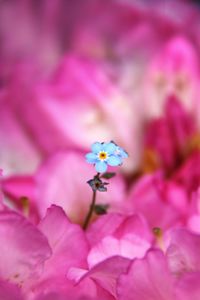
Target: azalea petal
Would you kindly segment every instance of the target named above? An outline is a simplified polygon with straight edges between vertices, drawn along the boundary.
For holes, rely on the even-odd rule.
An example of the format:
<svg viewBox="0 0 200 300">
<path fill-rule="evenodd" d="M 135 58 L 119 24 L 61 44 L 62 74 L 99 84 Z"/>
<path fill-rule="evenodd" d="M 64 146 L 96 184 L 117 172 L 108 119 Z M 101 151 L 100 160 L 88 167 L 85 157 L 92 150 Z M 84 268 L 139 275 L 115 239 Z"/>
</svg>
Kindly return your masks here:
<svg viewBox="0 0 200 300">
<path fill-rule="evenodd" d="M 108 158 L 107 163 L 111 166 L 117 166 L 121 164 L 122 163 L 121 159 L 117 156 L 112 155 Z"/>
<path fill-rule="evenodd" d="M 116 145 L 114 143 L 110 142 L 111 143 L 105 143 L 103 146 L 104 151 L 105 151 L 109 154 L 113 154 L 116 149 Z"/>
<path fill-rule="evenodd" d="M 43 292 L 36 296 L 38 297 L 34 298 L 34 300 L 53 300 L 51 299 L 56 300 L 66 300 L 66 295 L 64 295 L 60 292 L 61 293 L 57 292 L 54 292 L 55 291 L 51 292 L 48 292 L 50 293 Z"/>
<path fill-rule="evenodd" d="M 4 278 L 13 282 L 21 283 L 29 278 L 39 275 L 44 263 L 51 255 L 51 250 L 49 246 L 48 242 L 46 238 L 33 224 L 28 221 L 22 216 L 10 211 L 0 212 L 0 243 L 1 247 L 0 264 L 0 275 Z"/>
<path fill-rule="evenodd" d="M 89 253 L 87 258 L 88 262 L 88 264 L 90 268 L 104 260 L 110 257 L 118 255 L 123 257 L 132 259 L 137 258 L 135 257 L 140 258 L 144 256 L 146 252 L 150 247 L 150 243 L 149 243 L 144 239 L 134 234 L 128 234 L 119 239 L 111 236 L 106 237 L 91 249 Z"/>
<path fill-rule="evenodd" d="M 82 270 L 75 268 L 71 268 L 67 274 L 68 279 L 72 279 L 77 283 L 89 277 L 93 279 L 98 282 L 98 284 L 116 298 L 116 288 L 117 280 L 121 274 L 125 273 L 130 265 L 131 261 L 130 259 L 119 256 L 113 256 L 109 258 L 104 260 L 104 261 L 99 263 L 90 269 L 88 272 L 84 272 L 84 270 Z"/>
<path fill-rule="evenodd" d="M 91 147 L 93 153 L 97 154 L 99 152 L 103 149 L 103 144 L 102 144 L 98 142 L 94 143 L 93 143 Z"/>
<path fill-rule="evenodd" d="M 21 292 L 19 287 L 6 281 L 4 281 L 0 279 L 0 299 L 7 300 L 13 299 L 16 300 L 24 300 L 24 297 L 22 297 Z"/>
<path fill-rule="evenodd" d="M 111 235 L 120 239 L 125 235 L 130 234 L 135 234 L 138 236 L 142 236 L 144 240 L 151 242 L 152 240 L 152 234 L 145 220 L 141 216 L 135 215 L 131 215 L 127 216 L 119 214 L 114 213 L 110 213 L 102 216 L 95 221 L 90 226 L 87 231 L 87 238 L 92 248 L 98 243 L 102 241 L 107 236 Z M 96 234 L 98 231 L 98 235 Z"/>
<path fill-rule="evenodd" d="M 199 272 L 200 270 L 199 252 L 200 246 L 200 238 L 199 234 L 196 234 L 192 233 L 185 229 L 176 229 L 171 232 L 170 237 L 171 237 L 170 244 L 167 250 L 166 255 L 171 272 L 176 275 L 178 274 L 179 275 L 183 274 L 188 271 L 189 272 L 194 271 Z"/>
<path fill-rule="evenodd" d="M 109 214 L 102 215 L 101 218 L 99 218 L 94 222 L 91 224 L 87 231 L 87 239 L 88 239 L 91 246 L 93 246 L 97 243 L 101 241 L 102 239 L 108 235 L 112 235 L 117 229 L 124 221 L 125 220 L 125 216 L 120 215 L 122 214 L 109 213 Z M 96 234 L 98 231 L 98 235 Z"/>
<path fill-rule="evenodd" d="M 92 163 L 92 164 L 97 162 L 97 155 L 93 153 L 89 153 L 87 154 L 86 155 L 86 159 L 88 163 Z"/>
<path fill-rule="evenodd" d="M 100 162 L 102 161 L 98 162 L 95 164 L 96 171 L 100 173 L 102 173 L 106 172 L 107 168 L 107 164 L 104 162 Z"/>
<path fill-rule="evenodd" d="M 44 268 L 45 272 L 45 276 L 49 277 L 53 277 L 55 279 L 57 275 L 65 280 L 65 275 L 69 267 L 76 266 L 81 266 L 85 267 L 86 263 L 86 258 L 88 251 L 88 247 L 86 239 L 83 231 L 78 224 L 76 225 L 70 222 L 66 215 L 61 207 L 54 205 L 52 205 L 47 211 L 46 215 L 39 225 L 41 231 L 47 238 L 50 245 L 52 249 L 53 253 L 51 257 L 46 263 Z M 76 246 L 79 245 L 79 247 Z"/>
<path fill-rule="evenodd" d="M 166 184 L 162 177 L 161 173 L 154 173 L 156 174 L 147 175 L 143 176 L 134 186 L 130 191 L 129 196 L 130 210 L 134 209 L 136 211 L 144 216 L 148 222 L 151 228 L 155 227 L 159 227 L 163 229 L 167 228 L 176 222 L 180 218 L 180 214 L 179 209 L 174 209 L 173 205 L 170 204 L 172 197 L 174 193 L 174 188 Z M 159 189 L 165 189 L 166 193 L 166 201 L 163 201 L 162 197 L 158 192 Z"/>
<path fill-rule="evenodd" d="M 174 299 L 173 295 L 173 291 L 172 278 L 167 266 L 167 261 L 163 254 L 160 250 L 150 250 L 147 254 L 144 259 L 135 259 L 129 269 L 127 273 L 120 276 L 118 283 L 117 291 L 118 295 L 117 299 L 122 300 L 147 300 L 151 299 L 158 300 L 163 300 Z"/>
<path fill-rule="evenodd" d="M 179 300 L 189 300 L 187 299 L 194 300 L 199 300 L 200 290 L 200 272 L 190 272 L 183 275 L 176 286 L 176 299 Z"/>
</svg>

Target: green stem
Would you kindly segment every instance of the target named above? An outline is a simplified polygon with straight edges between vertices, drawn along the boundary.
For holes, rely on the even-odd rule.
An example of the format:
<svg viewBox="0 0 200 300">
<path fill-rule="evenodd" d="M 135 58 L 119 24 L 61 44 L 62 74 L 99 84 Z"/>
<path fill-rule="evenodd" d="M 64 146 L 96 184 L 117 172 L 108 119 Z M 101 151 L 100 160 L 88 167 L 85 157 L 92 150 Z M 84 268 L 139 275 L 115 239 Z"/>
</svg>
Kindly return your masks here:
<svg viewBox="0 0 200 300">
<path fill-rule="evenodd" d="M 90 221 L 90 220 L 92 216 L 93 211 L 95 206 L 96 196 L 97 191 L 93 191 L 92 203 L 91 204 L 87 215 L 83 224 L 83 229 L 86 230 Z"/>
</svg>

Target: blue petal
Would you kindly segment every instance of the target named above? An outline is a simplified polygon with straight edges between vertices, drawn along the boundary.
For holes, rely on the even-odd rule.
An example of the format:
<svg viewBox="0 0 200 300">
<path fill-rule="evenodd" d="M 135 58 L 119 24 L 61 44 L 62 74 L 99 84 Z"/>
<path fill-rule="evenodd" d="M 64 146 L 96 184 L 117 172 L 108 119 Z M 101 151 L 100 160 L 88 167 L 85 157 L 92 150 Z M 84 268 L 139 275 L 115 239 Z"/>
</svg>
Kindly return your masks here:
<svg viewBox="0 0 200 300">
<path fill-rule="evenodd" d="M 128 156 L 128 154 L 124 149 L 120 148 L 120 156 L 123 158 L 127 158 Z"/>
<path fill-rule="evenodd" d="M 97 154 L 98 153 L 101 151 L 102 151 L 103 146 L 104 145 L 98 142 L 94 143 L 93 143 L 91 147 L 93 153 Z"/>
<path fill-rule="evenodd" d="M 97 155 L 93 153 L 90 153 L 86 154 L 85 158 L 86 156 L 86 161 L 89 163 L 96 163 L 97 161 Z"/>
<path fill-rule="evenodd" d="M 104 162 L 100 161 L 101 162 L 97 162 L 95 165 L 96 170 L 98 173 L 102 173 L 106 172 L 107 168 L 107 164 Z"/>
<path fill-rule="evenodd" d="M 121 164 L 122 162 L 122 161 L 119 156 L 117 156 L 111 155 L 108 159 L 107 161 L 108 165 L 113 166 L 117 166 Z"/>
<path fill-rule="evenodd" d="M 104 151 L 105 151 L 109 154 L 113 154 L 116 150 L 116 145 L 112 142 L 108 142 L 110 143 L 105 143 L 103 149 L 104 147 Z"/>
</svg>

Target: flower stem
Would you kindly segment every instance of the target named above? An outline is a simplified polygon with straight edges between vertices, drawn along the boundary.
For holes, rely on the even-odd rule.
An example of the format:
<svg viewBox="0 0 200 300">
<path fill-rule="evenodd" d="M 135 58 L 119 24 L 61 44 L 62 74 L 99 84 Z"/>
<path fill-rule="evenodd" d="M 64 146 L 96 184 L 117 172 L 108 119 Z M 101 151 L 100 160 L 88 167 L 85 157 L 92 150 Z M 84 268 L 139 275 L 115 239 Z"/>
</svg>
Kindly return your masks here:
<svg viewBox="0 0 200 300">
<path fill-rule="evenodd" d="M 87 215 L 83 224 L 83 229 L 86 230 L 90 221 L 90 220 L 92 216 L 93 211 L 95 206 L 96 196 L 97 191 L 92 190 L 94 191 L 93 192 L 92 201 Z"/>
</svg>

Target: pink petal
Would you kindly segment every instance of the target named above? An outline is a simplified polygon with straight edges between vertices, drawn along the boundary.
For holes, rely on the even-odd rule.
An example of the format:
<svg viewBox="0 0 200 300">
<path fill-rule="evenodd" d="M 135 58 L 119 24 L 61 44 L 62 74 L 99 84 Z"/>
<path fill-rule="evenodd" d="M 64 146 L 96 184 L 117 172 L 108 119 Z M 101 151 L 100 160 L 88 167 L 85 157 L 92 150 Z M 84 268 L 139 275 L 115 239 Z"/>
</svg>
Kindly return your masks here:
<svg viewBox="0 0 200 300">
<path fill-rule="evenodd" d="M 25 196 L 31 200 L 33 201 L 34 197 L 34 190 L 35 186 L 34 184 L 34 180 L 33 176 L 23 176 L 17 175 L 19 176 L 13 176 L 5 178 L 2 181 L 2 187 L 3 191 L 6 195 L 12 199 L 19 200 L 20 197 Z"/>
<path fill-rule="evenodd" d="M 191 137 L 197 133 L 197 126 L 195 126 L 195 124 L 194 120 L 187 110 L 183 108 L 179 100 L 173 96 L 171 96 L 166 103 L 166 116 L 171 132 L 171 136 L 177 150 L 182 154 L 185 150 L 186 144 Z"/>
<path fill-rule="evenodd" d="M 197 190 L 200 185 L 200 155 L 199 151 L 195 151 L 197 152 L 192 153 L 188 159 L 186 161 L 178 170 L 174 175 L 173 178 L 173 180 L 184 186 L 189 193 L 193 191 Z"/>
<path fill-rule="evenodd" d="M 138 236 L 133 234 L 129 234 L 125 235 L 120 239 L 115 238 L 111 236 L 106 237 L 99 243 L 91 249 L 88 255 L 88 264 L 90 268 L 100 262 L 108 258 L 116 255 L 132 259 L 136 258 L 140 258 L 144 256 L 146 252 L 150 247 L 150 243 L 149 243 L 141 237 Z"/>
<path fill-rule="evenodd" d="M 198 64 L 197 62 L 198 58 L 196 50 L 191 42 L 188 41 L 186 37 L 176 36 L 173 38 L 169 39 L 161 50 L 156 52 L 156 54 L 150 65 L 148 74 L 146 80 L 145 99 L 146 115 L 149 117 L 161 115 L 164 109 L 165 103 L 169 95 L 174 95 L 181 100 L 181 101 L 188 110 L 192 111 L 195 116 L 196 112 L 196 98 L 199 92 L 198 79 Z"/>
<path fill-rule="evenodd" d="M 156 169 L 165 168 L 170 169 L 174 166 L 175 160 L 175 148 L 171 137 L 171 133 L 169 129 L 169 126 L 165 118 L 160 118 L 158 119 L 153 119 L 148 126 L 146 130 L 145 137 L 145 141 L 144 160 L 145 158 L 145 154 L 148 155 L 148 153 L 152 153 L 155 157 L 155 161 L 153 166 L 152 167 Z M 144 171 L 154 171 L 150 169 L 147 169 L 152 166 L 148 166 L 148 164 L 144 166 Z"/>
<path fill-rule="evenodd" d="M 95 245 L 97 243 L 102 240 L 105 236 L 110 235 L 112 235 L 116 230 L 123 222 L 125 218 L 123 215 L 114 213 L 110 213 L 101 216 L 94 222 L 91 225 L 88 229 L 86 234 L 91 246 Z M 98 235 L 97 233 L 98 231 Z"/>
<path fill-rule="evenodd" d="M 53 292 L 49 292 L 51 293 L 46 294 L 48 293 L 43 294 L 43 293 L 35 297 L 33 300 L 66 300 L 66 295 L 64 295 L 61 293 Z"/>
<path fill-rule="evenodd" d="M 113 256 L 94 266 L 91 270 L 85 272 L 82 270 L 81 272 L 79 269 L 71 268 L 68 273 L 68 278 L 73 280 L 78 283 L 79 282 L 89 277 L 95 280 L 95 282 L 107 291 L 112 295 L 116 297 L 116 282 L 120 274 L 124 273 L 127 269 L 131 261 L 129 259 L 118 256 Z M 80 276 L 81 274 L 82 272 L 82 276 Z"/>
<path fill-rule="evenodd" d="M 107 236 L 112 235 L 113 237 L 120 238 L 127 234 L 135 234 L 139 236 L 143 236 L 144 240 L 151 241 L 152 237 L 152 235 L 145 220 L 145 219 L 140 216 L 136 215 L 128 215 L 130 216 L 111 213 L 107 213 L 109 214 L 104 215 L 99 218 L 93 223 L 92 223 L 87 232 L 87 237 L 89 240 L 91 246 L 93 246 Z M 124 205 L 125 207 L 125 202 Z"/>
<path fill-rule="evenodd" d="M 120 300 L 151 300 L 169 300 L 174 299 L 172 289 L 172 284 L 170 274 L 167 267 L 167 263 L 164 256 L 162 252 L 158 250 L 152 250 L 147 253 L 146 257 L 142 259 L 138 259 L 134 260 L 130 267 L 126 275 L 121 275 L 118 281 L 118 288 L 117 286 L 118 298 Z"/>
<path fill-rule="evenodd" d="M 200 235 L 192 233 L 189 231 L 185 229 L 175 229 L 177 230 L 173 230 L 170 234 L 171 236 L 171 240 L 169 246 L 167 250 L 167 257 L 170 268 L 173 273 L 179 276 L 186 272 L 196 271 L 200 271 L 199 249 L 200 245 Z"/>
<path fill-rule="evenodd" d="M 180 279 L 176 285 L 176 299 L 179 300 L 199 300 L 200 290 L 200 272 L 193 272 L 195 273 L 190 273 L 186 274 Z"/>
<path fill-rule="evenodd" d="M 70 267 L 86 267 L 86 259 L 88 251 L 88 247 L 86 239 L 84 233 L 81 228 L 77 225 L 71 223 L 66 216 L 62 208 L 57 206 L 53 205 L 47 211 L 45 218 L 40 222 L 39 227 L 42 233 L 46 236 L 51 247 L 53 253 L 50 259 L 46 262 L 44 270 L 44 277 L 55 278 L 64 278 L 67 271 Z"/>
<path fill-rule="evenodd" d="M 10 204 L 16 209 L 21 212 L 24 216 L 28 217 L 34 224 L 37 224 L 39 220 L 39 216 L 36 205 L 35 200 L 35 181 L 33 176 L 17 175 L 13 176 L 11 176 L 3 179 L 2 182 L 2 189 L 4 194 L 11 202 Z M 24 197 L 27 198 L 24 202 Z"/>
<path fill-rule="evenodd" d="M 35 170 L 40 160 L 40 154 L 38 150 L 28 135 L 26 131 L 19 121 L 15 110 L 12 103 L 11 98 L 16 97 L 16 94 L 12 93 L 12 87 L 9 87 L 10 89 L 4 93 L 1 93 L 0 98 L 0 104 L 1 108 L 0 115 L 1 122 L 0 135 L 0 142 L 1 152 L 0 163 L 1 167 L 5 170 L 5 175 L 8 175 L 14 172 L 20 172 L 18 173 L 26 172 L 30 172 Z M 17 88 L 20 89 L 20 87 Z"/>
<path fill-rule="evenodd" d="M 5 300 L 25 300 L 21 293 L 20 289 L 15 285 L 6 281 L 3 281 L 1 278 L 0 280 L 0 299 Z"/>
<path fill-rule="evenodd" d="M 193 215 L 188 219 L 187 226 L 188 229 L 196 233 L 200 234 L 200 216 L 199 214 L 195 214 Z"/>
<path fill-rule="evenodd" d="M 182 222 L 185 216 L 187 207 L 186 202 L 187 198 L 183 190 L 175 185 L 169 183 L 165 181 L 162 177 L 160 173 L 154 173 L 156 174 L 143 176 L 133 187 L 131 191 L 129 196 L 130 210 L 141 214 L 145 217 L 149 224 L 150 228 L 157 227 L 164 229 L 168 228 L 178 223 Z M 179 196 L 179 199 L 175 199 L 176 192 Z"/>
<path fill-rule="evenodd" d="M 47 241 L 46 237 L 34 226 L 30 223 L 22 216 L 10 211 L 0 212 L 0 242 L 1 246 L 0 267 L 0 274 L 2 278 L 15 282 L 22 283 L 26 280 L 31 278 L 35 278 L 42 270 L 45 261 L 49 258 L 51 254 L 51 250 Z"/>
</svg>

